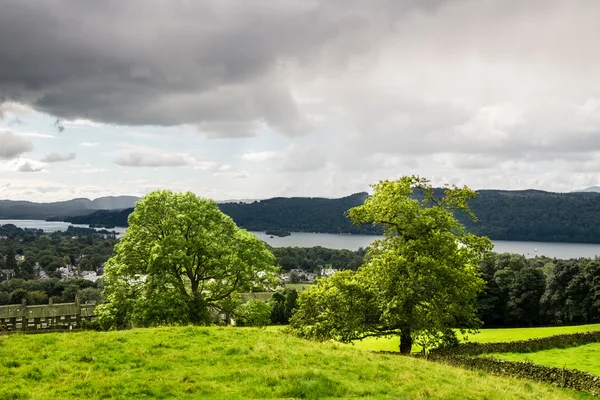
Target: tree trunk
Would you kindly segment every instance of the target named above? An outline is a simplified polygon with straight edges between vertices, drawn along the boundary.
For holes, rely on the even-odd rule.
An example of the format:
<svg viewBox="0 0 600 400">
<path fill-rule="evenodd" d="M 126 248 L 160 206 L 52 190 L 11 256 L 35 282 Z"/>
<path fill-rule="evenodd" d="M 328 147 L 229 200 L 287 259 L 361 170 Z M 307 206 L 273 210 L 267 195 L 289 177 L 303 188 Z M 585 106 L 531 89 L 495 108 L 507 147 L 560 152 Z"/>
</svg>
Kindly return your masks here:
<svg viewBox="0 0 600 400">
<path fill-rule="evenodd" d="M 412 345 L 412 339 L 409 327 L 401 330 L 400 339 L 400 353 L 405 355 L 409 355 L 411 353 Z"/>
</svg>

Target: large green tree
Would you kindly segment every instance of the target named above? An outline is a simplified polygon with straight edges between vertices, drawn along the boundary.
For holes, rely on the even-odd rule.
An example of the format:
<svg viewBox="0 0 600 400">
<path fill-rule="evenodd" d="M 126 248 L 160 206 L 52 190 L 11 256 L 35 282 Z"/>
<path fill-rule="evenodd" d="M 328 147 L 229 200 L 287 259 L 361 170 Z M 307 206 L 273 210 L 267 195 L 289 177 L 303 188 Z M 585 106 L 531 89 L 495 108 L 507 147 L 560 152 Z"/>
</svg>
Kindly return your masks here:
<svg viewBox="0 0 600 400">
<path fill-rule="evenodd" d="M 375 193 L 360 206 L 350 209 L 348 214 L 354 223 L 383 225 L 385 237 L 373 243 L 367 255 L 367 261 L 355 272 L 345 271 L 319 281 L 315 288 L 300 294 L 298 301 L 299 307 L 291 320 L 292 329 L 301 336 L 323 339 L 333 339 L 347 342 L 371 336 L 399 335 L 401 353 L 410 353 L 414 341 L 426 347 L 457 341 L 454 327 L 466 330 L 476 329 L 480 322 L 475 316 L 477 295 L 485 284 L 479 276 L 478 265 L 492 247 L 490 239 L 469 234 L 455 217 L 454 212 L 464 212 L 474 218 L 467 205 L 467 201 L 475 196 L 475 192 L 467 188 L 445 187 L 443 196 L 435 196 L 434 190 L 426 179 L 410 176 L 394 181 L 383 181 L 373 186 Z"/>
<path fill-rule="evenodd" d="M 181 194 L 163 190 L 150 193 L 137 203 L 134 212 L 128 217 L 129 227 L 115 249 L 115 255 L 105 264 L 104 295 L 107 302 L 99 307 L 100 318 L 105 326 L 122 327 L 132 325 L 191 323 L 201 324 L 209 322 L 211 310 L 218 312 L 233 295 L 257 285 L 269 286 L 273 284 L 276 274 L 275 259 L 262 241 L 246 231 L 237 227 L 230 217 L 224 215 L 213 201 L 200 198 L 190 192 Z"/>
</svg>

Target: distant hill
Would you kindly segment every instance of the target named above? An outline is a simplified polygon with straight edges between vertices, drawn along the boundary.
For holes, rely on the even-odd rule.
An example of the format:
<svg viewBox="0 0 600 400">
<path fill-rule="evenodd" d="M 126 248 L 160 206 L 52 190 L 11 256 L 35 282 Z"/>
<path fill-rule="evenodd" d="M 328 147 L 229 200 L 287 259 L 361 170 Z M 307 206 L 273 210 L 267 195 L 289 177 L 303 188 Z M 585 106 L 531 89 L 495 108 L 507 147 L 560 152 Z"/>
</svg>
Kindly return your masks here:
<svg viewBox="0 0 600 400">
<path fill-rule="evenodd" d="M 252 231 L 280 230 L 294 232 L 348 233 L 363 234 L 381 234 L 381 228 L 369 226 L 354 227 L 344 214 L 349 208 L 362 204 L 368 196 L 367 192 L 362 192 L 338 199 L 318 198 L 276 198 L 248 203 L 241 202 L 235 203 L 218 203 L 219 208 L 228 215 L 240 226 Z M 88 215 L 68 217 L 62 220 L 78 224 L 88 224 L 110 226 L 127 226 L 127 216 L 134 208 L 118 211 L 97 211 Z"/>
<path fill-rule="evenodd" d="M 113 210 L 133 207 L 139 197 L 129 196 L 111 196 L 107 197 L 103 197 L 92 200 L 85 198 L 80 198 L 67 201 L 44 203 L 37 203 L 25 201 L 0 200 L 0 219 L 47 219 L 51 217 L 61 217 L 85 215 L 95 210 Z"/>
<path fill-rule="evenodd" d="M 593 186 L 582 190 L 582 192 L 595 192 L 600 193 L 600 186 Z"/>
<path fill-rule="evenodd" d="M 555 193 L 533 190 L 512 191 L 492 190 L 480 190 L 477 197 L 470 202 L 471 208 L 479 220 L 475 223 L 463 214 L 457 216 L 471 232 L 498 240 L 534 241 L 588 243 L 600 243 L 600 193 L 587 192 Z M 338 199 L 312 198 L 276 198 L 248 203 L 225 203 L 219 204 L 220 209 L 231 217 L 240 226 L 252 231 L 280 230 L 296 232 L 347 233 L 374 234 L 382 233 L 380 227 L 366 226 L 354 227 L 344 215 L 346 210 L 362 203 L 369 194 L 362 192 Z M 127 215 L 134 209 L 118 211 L 98 211 L 86 216 L 74 216 L 65 219 L 74 223 L 114 226 L 127 226 Z"/>
</svg>

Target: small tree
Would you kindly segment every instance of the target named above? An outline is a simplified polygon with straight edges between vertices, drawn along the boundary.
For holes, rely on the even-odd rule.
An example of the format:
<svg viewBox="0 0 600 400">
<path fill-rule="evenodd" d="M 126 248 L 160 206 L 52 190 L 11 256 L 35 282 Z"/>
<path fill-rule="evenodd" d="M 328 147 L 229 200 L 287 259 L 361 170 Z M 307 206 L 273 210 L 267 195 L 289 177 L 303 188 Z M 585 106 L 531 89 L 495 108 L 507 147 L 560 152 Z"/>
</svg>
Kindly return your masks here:
<svg viewBox="0 0 600 400">
<path fill-rule="evenodd" d="M 354 273 L 347 271 L 338 273 L 327 279 L 320 279 L 315 288 L 300 294 L 298 301 L 299 308 L 291 320 L 292 329 L 300 335 L 320 339 L 334 339 L 346 342 L 372 336 L 398 335 L 400 339 L 400 351 L 404 354 L 410 353 L 414 341 L 425 347 L 456 342 L 455 328 L 475 330 L 481 322 L 475 317 L 477 295 L 485 284 L 477 272 L 480 261 L 492 248 L 491 241 L 466 232 L 453 213 L 459 211 L 465 212 L 474 218 L 467 205 L 467 200 L 476 196 L 471 189 L 446 186 L 442 194 L 438 196 L 427 180 L 417 177 L 404 177 L 396 181 L 383 181 L 374 186 L 374 194 L 362 205 L 349 210 L 348 214 L 355 224 L 373 223 L 384 226 L 384 238 L 373 243 L 367 256 L 367 262 Z"/>
</svg>

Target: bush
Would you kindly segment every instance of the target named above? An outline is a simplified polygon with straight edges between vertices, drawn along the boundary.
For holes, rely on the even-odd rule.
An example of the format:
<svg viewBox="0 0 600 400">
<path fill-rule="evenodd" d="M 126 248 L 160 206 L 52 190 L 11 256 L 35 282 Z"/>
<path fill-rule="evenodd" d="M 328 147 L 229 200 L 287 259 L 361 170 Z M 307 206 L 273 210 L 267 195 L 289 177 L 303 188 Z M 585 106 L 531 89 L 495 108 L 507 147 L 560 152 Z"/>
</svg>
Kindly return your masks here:
<svg viewBox="0 0 600 400">
<path fill-rule="evenodd" d="M 260 300 L 255 299 L 247 302 L 239 306 L 236 312 L 237 319 L 236 323 L 240 326 L 265 326 L 270 324 L 271 318 L 271 305 Z"/>
</svg>

